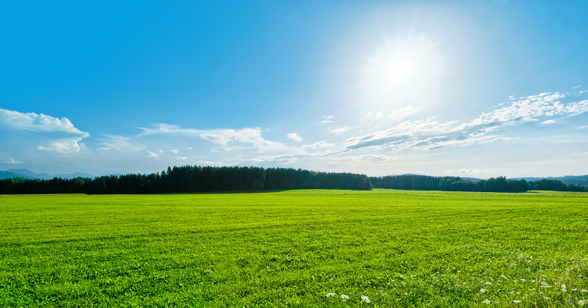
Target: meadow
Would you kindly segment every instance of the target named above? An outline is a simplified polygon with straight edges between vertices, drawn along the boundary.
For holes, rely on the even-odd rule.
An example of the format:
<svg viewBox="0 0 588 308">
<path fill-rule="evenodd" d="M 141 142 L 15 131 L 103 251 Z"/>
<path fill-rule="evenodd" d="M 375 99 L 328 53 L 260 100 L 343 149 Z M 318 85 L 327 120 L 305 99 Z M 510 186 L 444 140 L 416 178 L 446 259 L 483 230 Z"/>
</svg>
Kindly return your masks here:
<svg viewBox="0 0 588 308">
<path fill-rule="evenodd" d="M 304 190 L 257 193 L 137 195 L 18 195 L 0 196 L 0 306 L 8 307 L 511 307 L 588 307 L 588 193 L 537 192 L 519 193 L 494 193 L 386 190 L 377 189 L 372 191 Z"/>
</svg>

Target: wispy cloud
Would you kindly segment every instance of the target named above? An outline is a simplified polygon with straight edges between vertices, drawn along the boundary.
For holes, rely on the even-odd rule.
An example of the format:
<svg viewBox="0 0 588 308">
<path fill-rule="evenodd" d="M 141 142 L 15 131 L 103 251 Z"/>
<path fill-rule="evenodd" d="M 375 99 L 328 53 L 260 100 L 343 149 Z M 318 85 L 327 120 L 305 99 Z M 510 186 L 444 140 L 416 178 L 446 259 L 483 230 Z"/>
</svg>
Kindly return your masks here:
<svg viewBox="0 0 588 308">
<path fill-rule="evenodd" d="M 13 158 L 9 157 L 8 156 L 8 161 L 4 163 L 11 164 L 18 164 L 22 163 L 22 162 L 14 160 Z"/>
<path fill-rule="evenodd" d="M 538 95 L 530 96 L 488 113 L 484 113 L 474 120 L 460 124 L 456 121 L 440 123 L 431 118 L 423 120 L 411 121 L 405 121 L 392 128 L 375 132 L 365 136 L 351 138 L 344 142 L 345 148 L 349 150 L 371 147 L 377 149 L 389 148 L 393 150 L 401 150 L 410 148 L 425 150 L 450 146 L 466 146 L 491 142 L 499 140 L 508 140 L 508 137 L 491 134 L 503 127 L 518 125 L 539 120 L 544 117 L 563 116 L 572 116 L 588 112 L 588 100 L 565 104 L 558 100 L 566 96 L 558 93 L 543 93 Z"/>
<path fill-rule="evenodd" d="M 481 171 L 477 169 L 466 168 L 462 168 L 461 170 L 460 168 L 460 173 L 467 174 L 477 173 Z"/>
<path fill-rule="evenodd" d="M 262 131 L 259 127 L 253 128 L 247 128 L 238 130 L 230 129 L 208 130 L 189 129 L 181 128 L 180 126 L 158 123 L 149 128 L 139 127 L 143 132 L 138 137 L 149 135 L 164 135 L 168 134 L 179 135 L 183 135 L 199 137 L 215 144 L 226 146 L 232 143 L 237 143 L 250 144 L 258 149 L 259 153 L 269 150 L 273 150 L 278 149 L 284 146 L 284 144 L 265 140 L 262 136 Z"/>
<path fill-rule="evenodd" d="M 186 160 L 189 158 L 187 157 L 178 156 L 177 159 L 180 160 Z"/>
<path fill-rule="evenodd" d="M 159 159 L 159 156 L 160 154 L 147 150 L 147 153 L 150 154 L 146 157 L 152 158 Z"/>
<path fill-rule="evenodd" d="M 576 86 L 570 88 L 572 89 L 576 89 L 581 87 L 583 85 L 578 85 Z"/>
<path fill-rule="evenodd" d="M 332 133 L 339 134 L 345 132 L 346 132 L 350 130 L 350 127 L 341 127 L 339 128 L 339 127 L 332 130 L 329 131 Z"/>
<path fill-rule="evenodd" d="M 320 120 L 319 124 L 323 124 L 332 123 L 333 116 L 323 116 L 321 122 Z"/>
<path fill-rule="evenodd" d="M 288 135 L 287 133 L 287 138 L 288 138 L 297 142 L 300 142 L 304 140 L 296 133 L 289 133 Z"/>
<path fill-rule="evenodd" d="M 414 114 L 417 110 L 418 109 L 413 108 L 411 104 L 409 106 L 393 111 L 388 117 L 392 119 L 394 121 L 401 121 L 405 119 Z"/>
<path fill-rule="evenodd" d="M 368 113 L 364 115 L 363 120 L 376 120 L 382 118 L 383 114 L 383 111 L 380 111 L 376 113 L 372 112 L 368 112 Z"/>
<path fill-rule="evenodd" d="M 555 121 L 553 120 L 547 120 L 542 122 L 541 123 L 541 124 L 546 125 L 555 123 Z"/>
<path fill-rule="evenodd" d="M 171 149 L 170 152 L 176 154 L 178 154 L 179 151 L 176 149 Z"/>
<path fill-rule="evenodd" d="M 302 149 L 308 148 L 315 149 L 329 148 L 335 146 L 335 144 L 329 143 L 328 143 L 325 141 L 321 141 L 308 145 L 304 145 L 303 144 Z"/>
<path fill-rule="evenodd" d="M 133 154 L 137 153 L 147 148 L 147 147 L 139 142 L 133 137 L 128 137 L 116 135 L 106 135 L 101 141 L 99 151 L 112 150 L 119 151 L 124 153 Z"/>
<path fill-rule="evenodd" d="M 37 149 L 43 151 L 49 151 L 61 153 L 68 153 L 79 152 L 81 148 L 85 146 L 83 143 L 80 143 L 83 137 L 79 137 L 77 138 L 65 138 L 49 142 L 47 146 L 41 145 L 38 146 Z"/>
<path fill-rule="evenodd" d="M 350 156 L 346 156 L 338 158 L 333 159 L 332 163 L 346 162 L 353 163 L 375 163 L 380 162 L 391 161 L 399 159 L 400 158 L 396 156 L 382 155 L 348 155 Z"/>
</svg>

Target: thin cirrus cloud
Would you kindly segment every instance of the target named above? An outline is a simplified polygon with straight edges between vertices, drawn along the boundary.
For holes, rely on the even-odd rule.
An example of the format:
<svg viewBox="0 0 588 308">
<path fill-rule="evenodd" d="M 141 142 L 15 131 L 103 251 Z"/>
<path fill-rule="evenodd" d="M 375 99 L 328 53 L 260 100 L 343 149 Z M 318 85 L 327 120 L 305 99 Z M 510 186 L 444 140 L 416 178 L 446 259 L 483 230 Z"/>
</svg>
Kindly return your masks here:
<svg viewBox="0 0 588 308">
<path fill-rule="evenodd" d="M 128 137 L 116 135 L 106 135 L 106 139 L 102 139 L 101 147 L 97 148 L 98 151 L 113 150 L 120 152 L 131 154 L 134 154 L 146 149 L 146 146 L 137 141 L 134 137 Z"/>
<path fill-rule="evenodd" d="M 8 156 L 8 161 L 7 161 L 4 163 L 11 164 L 21 164 L 22 162 L 14 160 L 13 158 L 9 157 Z"/>
<path fill-rule="evenodd" d="M 588 112 L 588 100 L 564 104 L 558 101 L 566 96 L 559 93 L 542 93 L 538 95 L 530 96 L 488 113 L 484 113 L 472 121 L 459 124 L 455 121 L 444 123 L 439 123 L 431 118 L 423 120 L 405 121 L 389 129 L 378 131 L 364 136 L 350 138 L 344 142 L 344 147 L 348 150 L 354 150 L 363 148 L 400 150 L 412 148 L 425 150 L 450 146 L 465 146 L 486 143 L 501 140 L 508 140 L 509 138 L 492 133 L 503 127 L 518 125 L 530 122 L 538 121 L 542 118 L 558 116 L 573 116 Z"/>
<path fill-rule="evenodd" d="M 329 131 L 332 133 L 334 133 L 338 135 L 339 134 L 349 131 L 352 128 L 348 127 L 338 127 L 332 130 Z"/>
<path fill-rule="evenodd" d="M 150 154 L 146 157 L 152 158 L 159 159 L 159 157 L 160 153 L 157 153 L 147 150 L 147 153 Z"/>
<path fill-rule="evenodd" d="M 161 123 L 157 123 L 151 128 L 138 127 L 143 131 L 136 137 L 140 137 L 148 135 L 184 135 L 198 137 L 218 145 L 226 146 L 233 143 L 249 144 L 257 148 L 259 153 L 270 150 L 278 149 L 284 146 L 284 144 L 265 140 L 262 136 L 262 132 L 260 128 L 247 128 L 238 130 L 230 129 L 207 130 L 189 129 L 181 128 L 180 126 Z"/>
<path fill-rule="evenodd" d="M 325 142 L 327 141 L 321 141 L 308 145 L 303 145 L 302 148 L 303 149 L 309 148 L 314 149 L 318 149 L 334 147 L 335 145 L 336 144 Z"/>
<path fill-rule="evenodd" d="M 409 106 L 393 111 L 388 117 L 393 121 L 401 121 L 409 117 L 418 111 L 410 105 Z"/>
<path fill-rule="evenodd" d="M 293 140 L 297 142 L 299 142 L 303 141 L 303 137 L 302 139 L 297 133 L 289 133 L 288 135 L 287 133 L 287 138 Z"/>
<path fill-rule="evenodd" d="M 394 161 L 400 158 L 396 156 L 384 155 L 350 155 L 333 159 L 330 163 L 338 163 L 342 162 L 353 163 L 377 163 L 389 161 Z"/>
<path fill-rule="evenodd" d="M 319 124 L 325 124 L 332 123 L 333 116 L 323 116 L 321 122 L 320 120 Z"/>
</svg>

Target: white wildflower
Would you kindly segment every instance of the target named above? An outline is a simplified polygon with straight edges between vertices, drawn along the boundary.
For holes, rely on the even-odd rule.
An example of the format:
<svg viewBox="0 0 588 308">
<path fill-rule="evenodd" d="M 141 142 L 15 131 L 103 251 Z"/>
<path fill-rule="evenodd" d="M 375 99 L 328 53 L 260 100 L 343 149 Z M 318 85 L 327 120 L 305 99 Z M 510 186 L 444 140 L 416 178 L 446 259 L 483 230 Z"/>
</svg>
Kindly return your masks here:
<svg viewBox="0 0 588 308">
<path fill-rule="evenodd" d="M 521 280 L 523 283 L 527 281 L 526 279 L 521 279 Z"/>
<path fill-rule="evenodd" d="M 588 293 L 588 290 L 582 290 L 579 292 Z"/>
<path fill-rule="evenodd" d="M 503 278 L 505 278 L 503 279 L 509 280 L 506 276 L 502 275 L 499 276 Z"/>
<path fill-rule="evenodd" d="M 327 298 L 330 297 L 337 295 L 334 293 L 327 293 L 326 296 Z"/>
<path fill-rule="evenodd" d="M 566 292 L 567 290 L 567 286 L 564 284 L 561 285 L 561 290 L 562 292 Z"/>
<path fill-rule="evenodd" d="M 361 296 L 361 300 L 366 303 L 370 303 L 371 302 L 367 296 Z"/>
<path fill-rule="evenodd" d="M 481 288 L 480 291 L 481 293 L 485 293 L 487 291 L 485 289 Z"/>
<path fill-rule="evenodd" d="M 491 285 L 493 283 L 489 282 L 486 282 L 487 285 Z"/>
<path fill-rule="evenodd" d="M 349 299 L 349 296 L 344 294 L 342 294 L 341 297 L 344 302 L 346 299 Z"/>
<path fill-rule="evenodd" d="M 585 300 L 580 300 L 576 303 L 580 306 L 584 306 L 585 304 Z"/>
<path fill-rule="evenodd" d="M 522 301 L 520 300 L 513 300 L 513 303 L 519 303 Z"/>
<path fill-rule="evenodd" d="M 488 299 L 485 300 L 481 302 L 485 304 L 489 304 L 492 302 Z"/>
</svg>

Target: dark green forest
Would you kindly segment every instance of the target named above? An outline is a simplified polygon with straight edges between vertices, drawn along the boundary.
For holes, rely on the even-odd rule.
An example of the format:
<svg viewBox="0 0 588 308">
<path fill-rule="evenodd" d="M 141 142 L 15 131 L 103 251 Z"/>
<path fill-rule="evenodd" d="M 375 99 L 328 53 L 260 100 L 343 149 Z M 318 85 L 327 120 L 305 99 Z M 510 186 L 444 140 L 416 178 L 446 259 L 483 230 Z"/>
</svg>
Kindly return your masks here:
<svg viewBox="0 0 588 308">
<path fill-rule="evenodd" d="M 48 180 L 17 178 L 0 180 L 0 194 L 82 193 L 91 194 L 135 194 L 243 191 L 283 190 L 292 189 L 335 189 L 368 190 L 379 188 L 410 190 L 475 191 L 482 192 L 525 192 L 529 190 L 588 191 L 587 189 L 579 185 L 565 184 L 557 180 L 542 179 L 538 181 L 514 180 L 499 177 L 473 182 L 456 177 L 439 177 L 416 175 L 407 175 L 376 177 L 350 173 L 329 173 L 287 168 L 235 167 L 219 167 L 184 166 L 169 168 L 160 173 L 115 175 L 92 178 L 80 178 L 68 179 L 56 178 Z"/>
<path fill-rule="evenodd" d="M 376 177 L 370 177 L 370 181 L 374 188 L 381 188 L 411 190 L 432 190 L 455 191 L 499 192 L 525 192 L 529 190 L 579 191 L 578 192 L 588 191 L 584 186 L 570 184 L 566 185 L 560 181 L 544 179 L 538 181 L 514 180 L 503 177 L 492 178 L 475 182 L 462 179 L 459 177 L 438 177 L 406 174 L 408 175 Z"/>
<path fill-rule="evenodd" d="M 207 192 L 226 191 L 250 191 L 300 189 L 335 189 L 372 190 L 369 178 L 365 175 L 346 173 L 329 173 L 287 168 L 233 167 L 217 167 L 183 166 L 181 167 L 168 167 L 167 171 L 147 175 L 141 174 L 129 174 L 117 176 L 105 176 L 92 179 L 88 178 L 62 179 L 57 177 L 51 180 L 27 179 L 21 178 L 0 180 L 0 193 L 7 194 L 72 193 L 103 194 L 136 194 L 169 193 Z"/>
</svg>

